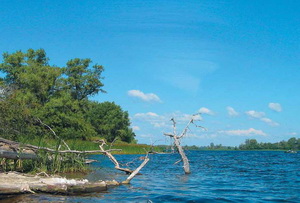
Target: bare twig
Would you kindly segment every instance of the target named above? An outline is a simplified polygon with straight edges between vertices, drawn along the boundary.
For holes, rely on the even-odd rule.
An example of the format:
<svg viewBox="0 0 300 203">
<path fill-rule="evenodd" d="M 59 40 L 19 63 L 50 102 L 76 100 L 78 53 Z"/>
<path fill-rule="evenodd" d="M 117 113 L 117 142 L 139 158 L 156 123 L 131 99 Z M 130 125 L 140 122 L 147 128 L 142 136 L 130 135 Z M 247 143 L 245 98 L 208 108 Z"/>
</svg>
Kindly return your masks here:
<svg viewBox="0 0 300 203">
<path fill-rule="evenodd" d="M 59 138 L 67 148 L 69 151 L 70 149 L 70 148 L 64 140 L 59 137 L 51 127 L 44 123 L 38 118 L 36 120 L 41 124 L 48 128 L 58 140 Z M 60 148 L 61 147 L 57 148 L 60 149 Z"/>
<path fill-rule="evenodd" d="M 173 134 L 176 135 L 176 122 L 174 118 L 171 118 L 170 122 L 171 120 L 173 123 Z"/>
<path fill-rule="evenodd" d="M 175 165 L 181 162 L 183 160 L 181 159 L 177 161 L 173 164 Z"/>
<path fill-rule="evenodd" d="M 110 148 L 114 145 L 112 144 L 117 141 L 118 137 L 115 137 L 113 141 L 111 142 L 109 150 L 110 149 L 112 149 Z"/>
</svg>

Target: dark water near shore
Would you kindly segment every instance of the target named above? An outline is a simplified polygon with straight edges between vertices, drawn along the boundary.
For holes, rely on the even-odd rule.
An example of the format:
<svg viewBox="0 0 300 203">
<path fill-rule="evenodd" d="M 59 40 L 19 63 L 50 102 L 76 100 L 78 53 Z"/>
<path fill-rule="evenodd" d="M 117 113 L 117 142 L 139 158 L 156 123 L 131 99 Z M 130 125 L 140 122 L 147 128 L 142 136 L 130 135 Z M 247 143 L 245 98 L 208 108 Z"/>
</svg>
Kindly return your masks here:
<svg viewBox="0 0 300 203">
<path fill-rule="evenodd" d="M 189 151 L 187 154 L 190 160 L 191 170 L 192 174 L 184 175 L 181 163 L 173 165 L 179 159 L 179 155 L 169 154 L 161 154 L 151 155 L 150 162 L 146 165 L 142 171 L 143 175 L 135 177 L 130 185 L 124 185 L 117 187 L 112 187 L 106 193 L 92 194 L 85 196 L 64 196 L 42 195 L 26 195 L 11 201 L 20 202 L 46 202 L 50 201 L 55 202 L 300 202 L 300 153 L 296 154 L 288 154 L 281 152 L 263 152 L 219 151 Z M 90 158 L 101 160 L 101 163 L 96 163 L 92 166 L 104 168 L 95 171 L 85 177 L 91 180 L 108 179 L 115 179 L 120 181 L 126 179 L 126 175 L 113 169 L 113 165 L 103 156 L 95 155 Z M 118 155 L 117 158 L 120 162 L 128 162 L 142 155 Z"/>
</svg>

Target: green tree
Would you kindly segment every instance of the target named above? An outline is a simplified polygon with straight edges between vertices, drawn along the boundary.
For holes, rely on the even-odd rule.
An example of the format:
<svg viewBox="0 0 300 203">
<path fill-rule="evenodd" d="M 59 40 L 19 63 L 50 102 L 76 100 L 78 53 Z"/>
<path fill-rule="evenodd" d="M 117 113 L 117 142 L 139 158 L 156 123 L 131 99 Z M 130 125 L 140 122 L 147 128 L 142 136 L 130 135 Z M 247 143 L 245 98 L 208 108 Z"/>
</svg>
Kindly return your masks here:
<svg viewBox="0 0 300 203">
<path fill-rule="evenodd" d="M 64 80 L 65 84 L 65 88 L 71 92 L 71 96 L 76 100 L 80 100 L 85 99 L 89 96 L 95 95 L 99 92 L 105 93 L 103 92 L 106 92 L 102 89 L 103 85 L 103 84 L 100 79 L 104 78 L 100 76 L 104 70 L 103 66 L 97 64 L 89 68 L 91 61 L 90 59 L 84 59 L 74 58 L 76 59 L 69 60 L 65 69 L 64 67 L 64 74 L 68 77 Z"/>
<path fill-rule="evenodd" d="M 290 138 L 287 142 L 288 148 L 291 149 L 296 149 L 297 147 L 298 142 L 296 138 L 294 137 L 292 138 Z"/>
<path fill-rule="evenodd" d="M 44 49 L 35 50 L 30 49 L 26 52 L 19 51 L 10 54 L 8 53 L 3 53 L 3 63 L 0 64 L 0 72 L 4 73 L 4 77 L 0 78 L 0 133 L 11 136 L 14 140 L 19 136 L 32 137 L 41 136 L 45 131 L 37 122 L 38 118 L 48 125 L 61 137 L 65 139 L 88 139 L 93 136 L 101 136 L 109 141 L 117 137 L 121 140 L 127 142 L 133 142 L 135 135 L 130 127 L 128 112 L 122 110 L 121 107 L 112 102 L 97 103 L 89 101 L 89 97 L 100 92 L 104 93 L 101 73 L 104 71 L 103 66 L 95 64 L 91 66 L 91 59 L 82 59 L 76 58 L 68 61 L 64 68 L 49 65 L 49 60 Z"/>
<path fill-rule="evenodd" d="M 130 127 L 130 123 L 129 119 L 128 112 L 122 110 L 120 106 L 117 105 L 113 102 L 107 102 L 101 103 L 95 102 L 91 102 L 89 106 L 89 112 L 87 116 L 90 120 L 96 131 L 100 136 L 106 139 L 110 142 L 114 140 L 116 137 L 123 141 L 128 142 L 133 142 L 135 135 Z"/>
<path fill-rule="evenodd" d="M 38 113 L 38 117 L 42 119 L 44 123 L 46 123 L 61 137 L 65 139 L 74 139 L 79 138 L 85 140 L 89 139 L 91 137 L 96 135 L 94 128 L 89 121 L 90 120 L 85 119 L 85 114 L 82 110 L 79 104 L 79 101 L 73 100 L 70 94 L 63 94 L 58 97 L 53 98 L 45 105 L 43 107 Z"/>
<path fill-rule="evenodd" d="M 40 49 L 35 51 L 33 49 L 29 49 L 26 53 L 19 51 L 11 54 L 5 53 L 3 55 L 4 62 L 0 66 L 0 70 L 5 74 L 5 78 L 2 79 L 7 86 L 15 90 L 18 90 L 18 93 L 22 98 L 25 94 L 29 101 L 30 102 L 35 101 L 35 105 L 42 105 L 46 103 L 54 93 L 57 81 L 61 74 L 61 69 L 56 67 L 50 66 L 48 64 L 48 59 L 44 50 Z"/>
</svg>

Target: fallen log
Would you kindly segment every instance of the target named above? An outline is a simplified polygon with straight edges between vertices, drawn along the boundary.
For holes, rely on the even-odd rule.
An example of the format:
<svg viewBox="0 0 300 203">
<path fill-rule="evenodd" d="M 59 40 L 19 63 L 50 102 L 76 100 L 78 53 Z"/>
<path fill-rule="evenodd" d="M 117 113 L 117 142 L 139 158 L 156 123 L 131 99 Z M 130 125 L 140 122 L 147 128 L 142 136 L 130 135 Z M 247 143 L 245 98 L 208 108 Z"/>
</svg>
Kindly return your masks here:
<svg viewBox="0 0 300 203">
<path fill-rule="evenodd" d="M 37 159 L 37 155 L 33 153 L 20 153 L 13 151 L 9 151 L 1 150 L 0 148 L 0 158 L 13 159 L 13 160 L 22 159 Z"/>
<path fill-rule="evenodd" d="M 0 196 L 7 195 L 12 195 L 28 193 L 41 193 L 62 194 L 67 195 L 88 193 L 104 191 L 107 190 L 107 185 L 118 185 L 118 182 L 114 181 L 110 181 L 106 182 L 105 181 L 91 182 L 85 179 L 84 180 L 68 179 L 60 177 L 44 177 L 28 175 L 23 174 L 14 172 L 10 172 L 8 173 L 0 173 L 0 181 L 1 179 L 0 188 Z"/>
<path fill-rule="evenodd" d="M 107 152 L 114 151 L 121 151 L 121 149 L 117 149 L 103 150 L 91 150 L 87 151 L 67 150 L 55 150 L 50 148 L 44 147 L 40 147 L 28 144 L 24 144 L 2 138 L 0 138 L 0 158 L 14 159 L 18 159 L 18 157 L 21 159 L 31 159 L 28 157 L 33 157 L 31 158 L 36 159 L 36 154 L 38 150 L 43 150 L 48 152 L 59 153 L 65 153 L 86 154 L 97 154 L 95 153 L 106 154 Z"/>
</svg>

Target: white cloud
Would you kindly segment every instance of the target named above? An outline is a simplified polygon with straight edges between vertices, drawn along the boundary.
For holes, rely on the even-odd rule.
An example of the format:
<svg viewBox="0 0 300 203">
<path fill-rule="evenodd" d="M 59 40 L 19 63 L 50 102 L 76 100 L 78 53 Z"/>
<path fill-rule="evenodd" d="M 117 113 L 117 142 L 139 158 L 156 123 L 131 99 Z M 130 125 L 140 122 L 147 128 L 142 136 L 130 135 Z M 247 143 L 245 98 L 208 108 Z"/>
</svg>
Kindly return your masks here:
<svg viewBox="0 0 300 203">
<path fill-rule="evenodd" d="M 279 123 L 276 122 L 271 120 L 270 118 L 265 117 L 265 113 L 263 112 L 259 112 L 252 110 L 251 111 L 247 111 L 246 114 L 250 117 L 255 119 L 259 119 L 261 121 L 266 123 L 271 126 L 279 126 Z"/>
<path fill-rule="evenodd" d="M 234 117 L 239 115 L 239 113 L 235 111 L 235 109 L 229 106 L 225 109 L 227 109 L 228 113 L 229 116 Z"/>
<path fill-rule="evenodd" d="M 128 93 L 128 95 L 132 97 L 136 97 L 144 101 L 149 102 L 161 102 L 161 100 L 156 94 L 152 93 L 148 93 L 146 94 L 139 90 L 129 90 Z"/>
<path fill-rule="evenodd" d="M 202 120 L 201 114 L 200 116 L 199 114 L 193 115 L 189 114 L 185 114 L 178 112 L 174 113 L 173 112 L 172 116 L 168 116 L 171 117 L 175 118 L 176 122 L 178 122 L 182 123 L 189 122 L 193 117 L 193 120 Z"/>
<path fill-rule="evenodd" d="M 172 127 L 172 123 L 169 119 L 174 118 L 179 127 L 182 127 L 182 125 L 186 125 L 191 119 L 192 117 L 195 121 L 199 120 L 198 121 L 202 120 L 202 119 L 201 115 L 197 114 L 196 115 L 186 114 L 179 112 L 170 113 L 170 114 L 159 115 L 153 112 L 149 112 L 145 113 L 136 113 L 133 117 L 132 119 L 138 120 L 149 123 L 156 128 L 170 128 Z"/>
<path fill-rule="evenodd" d="M 132 126 L 132 129 L 135 131 L 139 131 L 140 129 L 140 127 L 138 126 Z"/>
<path fill-rule="evenodd" d="M 282 108 L 280 104 L 278 103 L 269 103 L 268 107 L 272 110 L 277 112 L 281 112 L 282 110 Z"/>
<path fill-rule="evenodd" d="M 166 123 L 167 119 L 163 116 L 161 116 L 157 114 L 152 112 L 147 112 L 149 113 L 138 113 L 134 115 L 134 119 L 142 120 L 143 122 L 147 122 L 151 124 L 155 127 L 158 128 L 167 126 L 166 125 Z"/>
<path fill-rule="evenodd" d="M 202 114 L 213 115 L 214 115 L 214 112 L 207 108 L 203 107 L 199 109 L 198 112 Z"/>
<path fill-rule="evenodd" d="M 275 122 L 268 118 L 260 118 L 260 120 L 272 126 L 279 126 L 279 123 Z"/>
<path fill-rule="evenodd" d="M 265 113 L 263 112 L 259 112 L 252 110 L 248 111 L 247 110 L 246 114 L 251 117 L 254 118 L 261 118 L 265 116 Z"/>
<path fill-rule="evenodd" d="M 138 113 L 134 115 L 134 117 L 139 118 L 148 118 L 155 117 L 159 117 L 159 115 L 155 113 L 151 112 L 147 112 L 149 113 Z"/>
<path fill-rule="evenodd" d="M 228 135 L 233 135 L 244 136 L 259 135 L 264 136 L 268 135 L 261 130 L 257 130 L 253 128 L 250 128 L 246 130 L 239 130 L 241 129 L 236 130 L 220 131 L 218 132 L 220 133 L 224 133 Z"/>
</svg>

